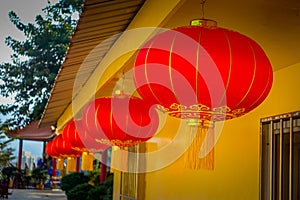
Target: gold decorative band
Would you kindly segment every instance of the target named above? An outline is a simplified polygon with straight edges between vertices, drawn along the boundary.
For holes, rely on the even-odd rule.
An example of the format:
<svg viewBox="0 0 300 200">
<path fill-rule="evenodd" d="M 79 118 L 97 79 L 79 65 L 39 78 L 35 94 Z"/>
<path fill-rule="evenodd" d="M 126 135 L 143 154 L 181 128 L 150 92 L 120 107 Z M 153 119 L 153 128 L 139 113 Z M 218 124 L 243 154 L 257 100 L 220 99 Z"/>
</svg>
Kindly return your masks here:
<svg viewBox="0 0 300 200">
<path fill-rule="evenodd" d="M 123 141 L 116 139 L 112 140 L 104 139 L 96 139 L 97 142 L 108 145 L 113 146 L 125 147 L 132 146 L 142 143 L 142 140 L 127 140 Z"/>
<path fill-rule="evenodd" d="M 158 105 L 158 109 L 169 114 L 171 116 L 184 119 L 198 119 L 212 121 L 221 121 L 238 117 L 243 115 L 247 113 L 246 112 L 245 108 L 240 108 L 232 110 L 227 106 L 212 108 L 202 104 L 197 104 L 186 106 L 187 105 L 182 105 L 175 103 L 174 103 L 169 106 L 169 108 L 166 108 L 160 105 Z"/>
</svg>

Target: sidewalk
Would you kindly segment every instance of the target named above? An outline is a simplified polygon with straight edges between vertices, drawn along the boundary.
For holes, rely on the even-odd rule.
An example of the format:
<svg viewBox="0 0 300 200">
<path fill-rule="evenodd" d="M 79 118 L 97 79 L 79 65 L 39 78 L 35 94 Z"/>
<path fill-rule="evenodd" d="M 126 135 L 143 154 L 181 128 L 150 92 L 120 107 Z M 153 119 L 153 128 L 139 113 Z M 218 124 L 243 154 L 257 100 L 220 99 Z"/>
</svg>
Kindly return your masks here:
<svg viewBox="0 0 300 200">
<path fill-rule="evenodd" d="M 45 190 L 27 189 L 14 189 L 12 195 L 10 195 L 8 196 L 8 200 L 36 200 L 40 199 L 45 200 L 47 199 L 52 200 L 67 200 L 67 198 L 64 191 L 58 190 Z"/>
</svg>

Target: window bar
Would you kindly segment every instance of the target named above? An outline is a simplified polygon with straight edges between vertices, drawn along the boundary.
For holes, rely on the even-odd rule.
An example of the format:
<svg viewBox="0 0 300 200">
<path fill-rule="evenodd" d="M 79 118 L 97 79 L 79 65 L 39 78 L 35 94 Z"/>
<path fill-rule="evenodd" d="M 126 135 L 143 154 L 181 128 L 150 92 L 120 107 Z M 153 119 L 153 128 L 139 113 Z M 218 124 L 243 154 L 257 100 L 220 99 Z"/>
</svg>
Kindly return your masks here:
<svg viewBox="0 0 300 200">
<path fill-rule="evenodd" d="M 137 146 L 136 144 L 135 152 L 136 152 L 135 156 L 136 170 L 135 168 L 136 172 L 135 174 L 134 172 L 134 176 L 135 180 L 134 181 L 136 185 L 135 186 L 136 190 L 135 188 L 135 197 L 138 198 L 138 186 L 139 184 L 138 179 L 139 173 L 137 173 L 139 170 L 139 166 L 140 168 L 139 164 L 140 148 L 140 144 L 138 144 Z"/>
<path fill-rule="evenodd" d="M 124 175 L 122 171 L 118 172 L 120 173 L 120 183 L 119 188 L 120 186 L 120 192 L 119 196 L 120 198 L 119 199 L 121 200 L 122 198 L 122 196 L 121 196 L 123 192 L 123 182 L 124 176 L 123 178 Z"/>
<path fill-rule="evenodd" d="M 137 199 L 124 194 L 120 194 L 120 198 L 124 199 L 133 200 L 137 200 Z"/>
<path fill-rule="evenodd" d="M 283 121 L 284 120 L 280 119 L 280 139 L 279 156 L 279 178 L 278 187 L 279 185 L 278 192 L 278 198 L 279 196 L 278 200 L 282 200 L 282 166 L 283 164 L 282 159 L 282 155 L 283 147 L 282 149 L 283 143 Z"/>
<path fill-rule="evenodd" d="M 263 147 L 262 143 L 263 145 L 263 127 L 262 129 L 263 124 L 262 121 L 260 124 L 260 153 L 261 157 L 260 155 L 259 171 L 259 189 L 260 187 L 261 189 L 262 183 L 262 164 L 263 160 L 262 158 L 263 152 L 262 148 L 263 150 L 262 145 Z M 259 192 L 259 200 L 262 200 L 262 190 L 260 189 Z"/>
<path fill-rule="evenodd" d="M 269 199 L 272 200 L 273 198 L 273 121 L 271 121 L 270 124 L 270 128 L 269 135 L 270 139 L 269 143 L 270 147 L 269 152 L 270 150 L 270 161 L 269 165 L 270 169 L 270 174 L 269 179 L 270 177 L 269 188 L 270 186 L 269 191 L 270 191 L 269 195 Z"/>
<path fill-rule="evenodd" d="M 289 129 L 290 134 L 290 138 L 288 139 L 290 139 L 289 143 L 290 141 L 289 152 L 289 200 L 292 200 L 292 180 L 293 176 L 291 175 L 293 175 L 292 170 L 293 170 L 292 166 L 293 162 L 293 156 L 292 158 L 293 154 L 293 119 L 294 118 L 290 117 L 290 131 Z"/>
</svg>

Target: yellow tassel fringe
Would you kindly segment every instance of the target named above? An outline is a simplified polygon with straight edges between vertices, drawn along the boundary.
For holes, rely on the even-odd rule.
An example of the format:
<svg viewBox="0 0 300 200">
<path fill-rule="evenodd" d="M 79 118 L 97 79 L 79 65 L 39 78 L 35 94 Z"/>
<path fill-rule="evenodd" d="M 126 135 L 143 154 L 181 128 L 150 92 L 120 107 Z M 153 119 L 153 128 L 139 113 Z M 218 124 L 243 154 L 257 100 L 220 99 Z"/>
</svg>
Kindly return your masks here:
<svg viewBox="0 0 300 200">
<path fill-rule="evenodd" d="M 209 149 L 204 142 L 206 136 L 210 131 L 213 131 L 213 127 L 203 126 L 199 126 L 201 127 L 191 127 L 191 129 L 198 129 L 193 131 L 197 131 L 196 135 L 193 139 L 192 134 L 187 134 L 189 138 L 187 138 L 187 141 L 191 142 L 191 140 L 193 140 L 190 146 L 184 155 L 184 166 L 189 169 L 197 170 L 202 169 L 213 170 L 214 168 L 214 149 L 213 149 L 209 152 L 204 152 L 208 155 L 202 158 L 199 157 L 200 149 L 204 147 L 204 150 L 209 151 Z M 210 144 L 213 144 L 214 140 L 214 136 L 213 132 L 212 132 L 208 135 L 208 139 Z"/>
</svg>

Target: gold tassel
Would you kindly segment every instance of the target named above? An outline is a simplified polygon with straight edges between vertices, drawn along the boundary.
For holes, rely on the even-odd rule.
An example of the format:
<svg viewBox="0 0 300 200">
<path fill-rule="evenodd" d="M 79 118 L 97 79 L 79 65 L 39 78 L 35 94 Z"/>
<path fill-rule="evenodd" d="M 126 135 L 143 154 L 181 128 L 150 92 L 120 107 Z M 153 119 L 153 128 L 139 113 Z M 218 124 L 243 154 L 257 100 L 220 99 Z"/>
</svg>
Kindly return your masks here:
<svg viewBox="0 0 300 200">
<path fill-rule="evenodd" d="M 64 159 L 62 158 L 57 158 L 56 169 L 59 170 L 63 170 L 64 168 Z"/>
<path fill-rule="evenodd" d="M 120 149 L 119 148 L 118 146 L 112 146 L 111 149 L 111 162 L 110 173 L 114 173 L 115 162 L 117 162 L 117 161 L 115 157 L 116 157 L 115 152 Z"/>
<path fill-rule="evenodd" d="M 93 153 L 85 152 L 83 152 L 82 155 L 82 157 L 81 170 L 92 171 L 93 169 L 93 164 L 94 158 Z"/>
<path fill-rule="evenodd" d="M 67 160 L 67 167 L 66 171 L 69 172 L 76 172 L 76 158 L 70 157 L 68 157 Z"/>
<path fill-rule="evenodd" d="M 111 162 L 111 166 L 110 171 L 112 174 L 115 170 L 119 171 L 123 171 L 124 172 L 128 171 L 128 147 L 124 147 L 112 146 Z"/>
<path fill-rule="evenodd" d="M 214 168 L 214 151 L 213 147 L 210 151 L 210 146 L 213 145 L 214 141 L 214 129 L 212 124 L 203 124 L 203 122 L 199 123 L 199 122 L 195 123 L 194 119 L 193 121 L 189 121 L 189 125 L 191 126 L 191 132 L 187 137 L 187 142 L 191 143 L 188 149 L 184 154 L 184 166 L 189 169 L 197 170 L 202 169 L 213 170 Z M 204 149 L 204 153 L 205 155 L 204 157 L 200 157 L 200 152 L 201 148 Z M 206 138 L 207 137 L 207 143 L 203 142 Z M 196 134 L 194 138 L 193 134 Z"/>
</svg>

